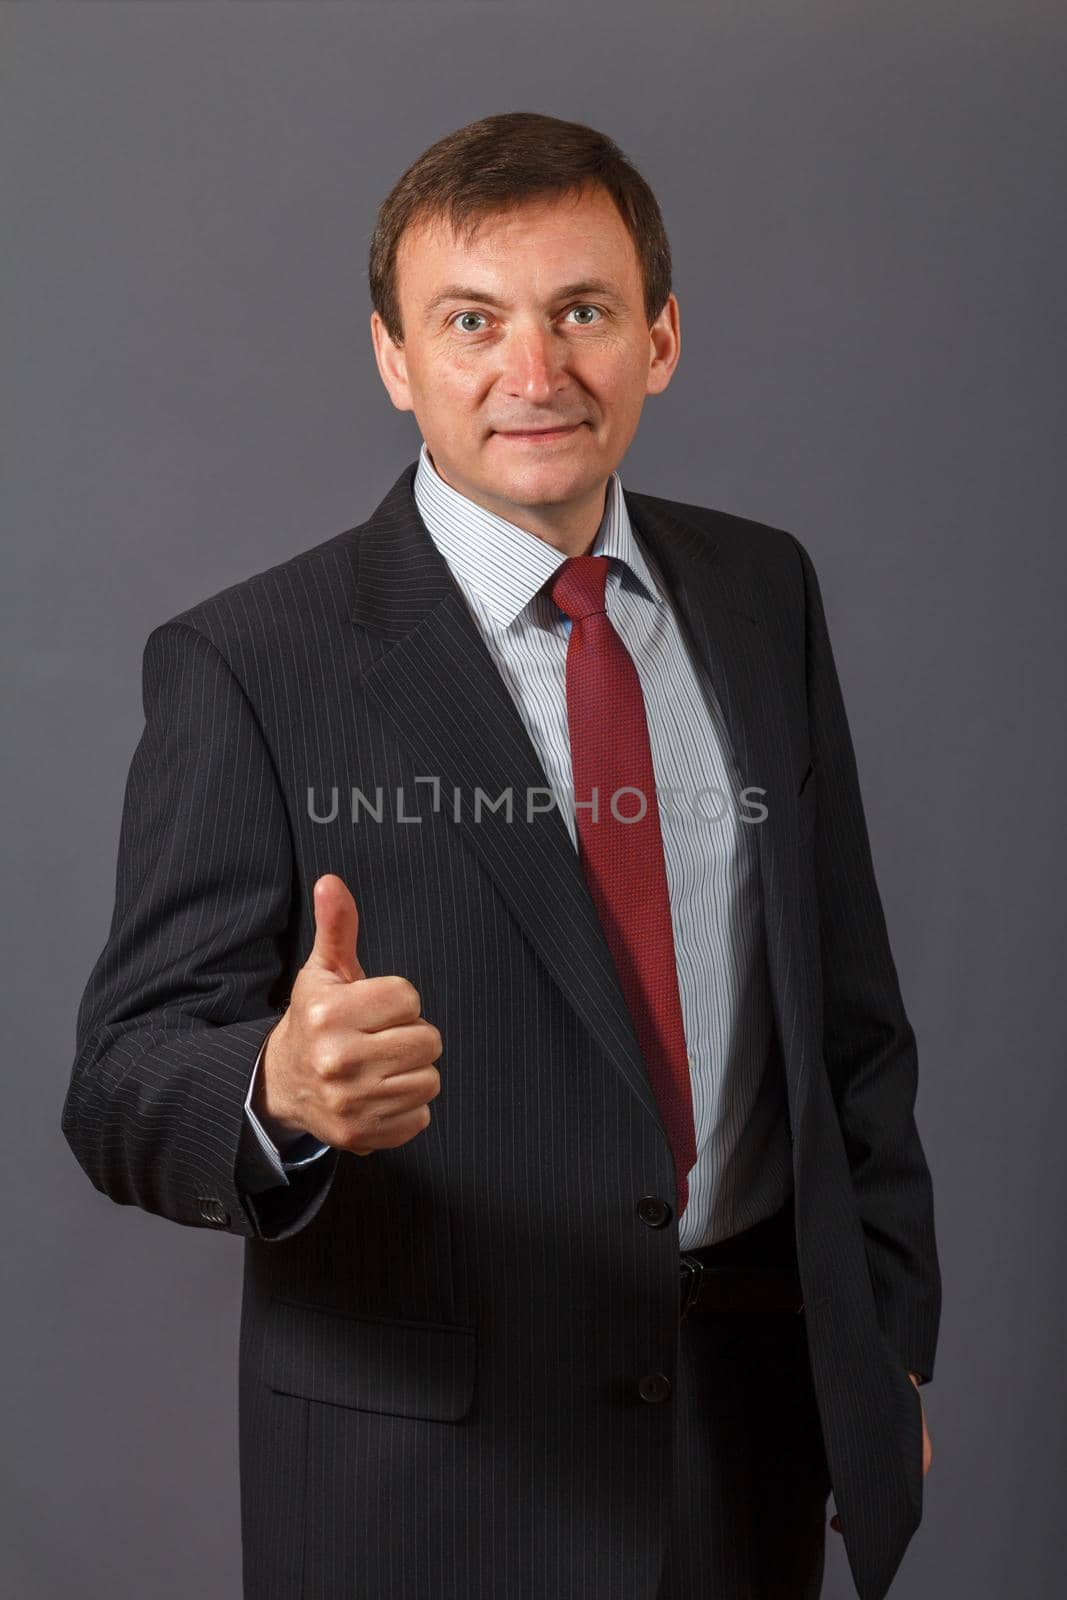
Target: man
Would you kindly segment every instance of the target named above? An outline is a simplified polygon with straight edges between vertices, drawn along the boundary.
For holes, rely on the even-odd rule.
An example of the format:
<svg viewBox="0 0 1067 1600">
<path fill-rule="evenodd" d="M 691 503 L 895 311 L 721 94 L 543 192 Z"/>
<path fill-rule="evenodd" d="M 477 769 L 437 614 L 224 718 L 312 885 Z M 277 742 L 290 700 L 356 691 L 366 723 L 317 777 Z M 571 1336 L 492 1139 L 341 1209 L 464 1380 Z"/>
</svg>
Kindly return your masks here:
<svg viewBox="0 0 1067 1600">
<path fill-rule="evenodd" d="M 145 730 L 128 778 L 112 929 L 86 990 L 62 1128 L 93 1184 L 116 1201 L 247 1240 L 239 1364 L 245 1596 L 663 1600 L 818 1595 L 830 1487 L 859 1595 L 881 1600 L 920 1518 L 929 1447 L 917 1385 L 931 1378 L 940 1308 L 930 1177 L 913 1119 L 917 1061 L 878 899 L 850 739 L 811 558 L 791 534 L 720 512 L 622 490 L 617 471 L 648 396 L 667 388 L 681 349 L 667 238 L 652 191 L 610 140 L 584 125 L 518 112 L 460 128 L 414 161 L 382 204 L 370 256 L 373 352 L 393 405 L 414 412 L 424 445 L 365 523 L 202 602 L 153 630 L 144 657 Z"/>
</svg>

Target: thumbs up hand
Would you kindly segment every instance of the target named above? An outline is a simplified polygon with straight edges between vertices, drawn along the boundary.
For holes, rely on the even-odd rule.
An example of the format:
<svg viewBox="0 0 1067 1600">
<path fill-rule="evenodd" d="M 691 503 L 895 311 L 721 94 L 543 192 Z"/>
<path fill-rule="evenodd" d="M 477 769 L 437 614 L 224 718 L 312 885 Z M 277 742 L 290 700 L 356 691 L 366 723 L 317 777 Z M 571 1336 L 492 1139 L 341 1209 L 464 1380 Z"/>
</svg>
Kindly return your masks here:
<svg viewBox="0 0 1067 1600">
<path fill-rule="evenodd" d="M 441 1091 L 440 1075 L 435 1065 L 444 1047 L 438 1029 L 421 1017 L 421 999 L 413 985 L 401 976 L 366 977 L 356 955 L 359 916 L 353 896 L 341 877 L 328 873 L 318 879 L 313 890 L 316 933 L 313 947 L 293 986 L 289 1006 L 267 1040 L 253 1096 L 252 1108 L 292 1135 L 307 1132 L 331 1146 L 361 1155 L 407 1143 L 430 1123 L 429 1102 Z"/>
</svg>

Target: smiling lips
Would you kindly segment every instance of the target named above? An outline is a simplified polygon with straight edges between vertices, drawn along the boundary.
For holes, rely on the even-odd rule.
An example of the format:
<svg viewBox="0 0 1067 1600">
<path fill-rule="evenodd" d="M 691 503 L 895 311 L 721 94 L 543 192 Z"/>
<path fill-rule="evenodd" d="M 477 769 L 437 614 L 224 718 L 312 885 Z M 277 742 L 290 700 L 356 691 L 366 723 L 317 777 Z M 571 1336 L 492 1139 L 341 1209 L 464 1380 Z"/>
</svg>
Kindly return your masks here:
<svg viewBox="0 0 1067 1600">
<path fill-rule="evenodd" d="M 566 437 L 583 424 L 576 423 L 557 428 L 523 431 L 513 431 L 498 430 L 505 437 L 521 440 L 547 440 Z"/>
</svg>

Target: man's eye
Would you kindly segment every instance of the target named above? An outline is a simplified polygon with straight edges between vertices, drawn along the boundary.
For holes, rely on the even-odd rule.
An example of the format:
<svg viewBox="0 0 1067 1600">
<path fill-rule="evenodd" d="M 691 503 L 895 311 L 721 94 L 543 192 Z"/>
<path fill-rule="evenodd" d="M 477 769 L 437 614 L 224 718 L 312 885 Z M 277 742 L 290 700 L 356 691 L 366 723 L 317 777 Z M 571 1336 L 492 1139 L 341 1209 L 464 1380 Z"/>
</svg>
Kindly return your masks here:
<svg viewBox="0 0 1067 1600">
<path fill-rule="evenodd" d="M 455 315 L 452 320 L 453 325 L 457 325 L 462 319 L 469 319 L 476 320 L 480 318 L 484 321 L 484 313 L 462 312 Z M 567 314 L 571 312 L 594 312 L 598 318 L 602 315 L 600 309 L 594 306 L 585 304 L 570 307 Z M 578 325 L 583 326 L 589 326 L 594 324 L 584 320 Z M 460 331 L 478 331 L 477 327 L 473 329 L 467 328 Z"/>
</svg>

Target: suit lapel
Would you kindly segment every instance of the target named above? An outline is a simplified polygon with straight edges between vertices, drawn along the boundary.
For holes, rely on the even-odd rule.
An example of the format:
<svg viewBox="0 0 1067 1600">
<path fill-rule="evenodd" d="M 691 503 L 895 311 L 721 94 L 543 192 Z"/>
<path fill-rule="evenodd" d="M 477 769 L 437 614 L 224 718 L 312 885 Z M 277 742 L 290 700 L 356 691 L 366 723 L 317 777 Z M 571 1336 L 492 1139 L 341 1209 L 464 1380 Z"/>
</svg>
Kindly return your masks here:
<svg viewBox="0 0 1067 1600">
<path fill-rule="evenodd" d="M 803 931 L 797 912 L 800 902 L 797 787 L 787 710 L 772 642 L 769 609 L 749 577 L 714 534 L 667 511 L 662 500 L 625 495 L 633 524 L 659 563 L 688 640 L 697 672 L 711 684 L 722 710 L 732 742 L 739 789 L 753 788 L 752 800 L 767 807 L 767 816 L 755 826 L 763 900 L 764 924 L 771 993 L 794 1120 L 804 1073 L 803 986 L 796 954 L 803 948 Z"/>
<path fill-rule="evenodd" d="M 439 778 L 441 811 L 488 871 L 556 983 L 654 1121 L 663 1126 L 607 945 L 571 838 L 556 807 L 526 820 L 527 793 L 549 789 L 544 767 L 451 572 L 419 516 L 412 489 L 416 464 L 409 465 L 363 527 L 357 545 L 358 577 L 351 615 L 360 663 L 360 687 L 390 725 L 423 776 Z M 633 526 L 658 563 L 689 629 L 696 658 L 715 686 L 733 740 L 741 781 L 772 790 L 788 778 L 787 741 L 774 712 L 781 713 L 754 598 L 730 564 L 718 559 L 715 537 L 664 512 L 662 503 L 626 494 Z M 772 844 L 760 826 L 760 861 L 765 889 L 778 893 Z M 513 818 L 488 808 L 509 790 L 513 798 Z M 479 819 L 473 814 L 477 790 L 485 797 Z"/>
</svg>

